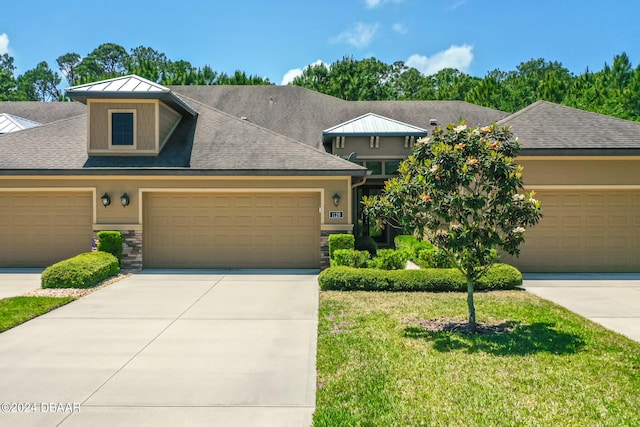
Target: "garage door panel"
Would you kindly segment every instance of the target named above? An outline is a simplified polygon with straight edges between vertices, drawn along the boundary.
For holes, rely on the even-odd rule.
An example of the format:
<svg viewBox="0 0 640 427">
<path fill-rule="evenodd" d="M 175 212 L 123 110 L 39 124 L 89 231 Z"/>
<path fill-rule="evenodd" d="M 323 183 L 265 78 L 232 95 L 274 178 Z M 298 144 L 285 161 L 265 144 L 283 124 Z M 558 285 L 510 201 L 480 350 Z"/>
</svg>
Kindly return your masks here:
<svg viewBox="0 0 640 427">
<path fill-rule="evenodd" d="M 175 210 L 171 204 L 176 195 L 152 193 L 145 195 L 144 237 L 145 241 L 144 265 L 150 267 L 222 268 L 291 268 L 320 267 L 320 232 L 319 195 L 274 193 L 248 194 L 192 194 L 184 197 L 192 197 L 194 202 Z M 170 245 L 171 251 L 158 250 L 150 243 L 155 240 L 154 236 L 163 233 L 181 237 Z M 154 219 L 159 211 L 166 217 L 166 226 L 160 227 Z M 179 222 L 174 221 L 173 217 L 181 217 Z M 187 240 L 191 244 L 184 245 Z"/>
<path fill-rule="evenodd" d="M 505 257 L 505 261 L 514 263 L 524 271 L 543 272 L 547 271 L 606 272 L 640 272 L 640 190 L 614 190 L 602 191 L 590 190 L 572 191 L 539 191 L 537 197 L 542 203 L 544 217 L 538 225 L 526 231 L 525 240 L 519 259 Z"/>
<path fill-rule="evenodd" d="M 89 192 L 68 193 L 62 192 L 31 192 L 24 194 L 0 192 L 0 267 L 44 267 L 58 261 L 90 250 L 93 236 L 93 194 Z"/>
<path fill-rule="evenodd" d="M 628 223 L 628 217 L 626 216 L 617 215 L 613 215 L 608 217 L 609 221 L 609 227 L 618 228 L 627 228 L 629 224 Z"/>
</svg>

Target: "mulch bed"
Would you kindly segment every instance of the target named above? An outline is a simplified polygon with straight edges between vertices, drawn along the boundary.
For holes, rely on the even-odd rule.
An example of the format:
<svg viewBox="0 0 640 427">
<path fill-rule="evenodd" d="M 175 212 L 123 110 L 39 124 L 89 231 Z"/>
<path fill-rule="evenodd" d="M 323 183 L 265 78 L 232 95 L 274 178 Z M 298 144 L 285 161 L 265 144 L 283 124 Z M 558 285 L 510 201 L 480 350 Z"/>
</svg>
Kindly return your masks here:
<svg viewBox="0 0 640 427">
<path fill-rule="evenodd" d="M 119 281 L 131 275 L 131 273 L 122 273 L 106 279 L 93 287 L 87 288 L 38 288 L 23 295 L 26 296 L 35 296 L 58 297 L 69 297 L 80 298 L 105 287 L 111 284 Z"/>
<path fill-rule="evenodd" d="M 437 319 L 416 319 L 407 322 L 420 327 L 421 327 L 428 331 L 435 332 L 450 332 L 466 334 L 468 322 L 464 321 L 448 319 Z M 504 334 L 512 332 L 516 328 L 514 324 L 508 321 L 503 321 L 499 322 L 476 322 L 476 334 L 490 335 L 491 334 Z"/>
</svg>

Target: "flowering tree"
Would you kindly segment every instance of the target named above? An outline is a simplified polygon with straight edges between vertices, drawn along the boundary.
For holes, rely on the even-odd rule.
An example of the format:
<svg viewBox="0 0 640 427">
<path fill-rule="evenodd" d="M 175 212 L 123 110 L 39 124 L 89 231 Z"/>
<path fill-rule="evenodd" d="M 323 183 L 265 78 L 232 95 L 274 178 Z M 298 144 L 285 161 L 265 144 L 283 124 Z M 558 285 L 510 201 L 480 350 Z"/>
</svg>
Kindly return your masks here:
<svg viewBox="0 0 640 427">
<path fill-rule="evenodd" d="M 437 127 L 430 137 L 419 140 L 412 155 L 400 165 L 399 176 L 387 181 L 383 193 L 363 200 L 367 214 L 376 219 L 380 226 L 385 223 L 396 224 L 420 237 L 425 237 L 445 253 L 455 267 L 466 277 L 468 293 L 467 299 L 469 312 L 468 332 L 475 332 L 474 284 L 496 260 L 494 249 L 512 255 L 519 255 L 519 246 L 524 240 L 525 229 L 538 223 L 541 217 L 541 205 L 533 193 L 523 194 L 522 167 L 513 161 L 519 150 L 518 140 L 513 138 L 509 128 L 495 125 L 479 128 L 469 128 L 463 123 L 457 126 L 450 125 L 444 130 Z"/>
</svg>

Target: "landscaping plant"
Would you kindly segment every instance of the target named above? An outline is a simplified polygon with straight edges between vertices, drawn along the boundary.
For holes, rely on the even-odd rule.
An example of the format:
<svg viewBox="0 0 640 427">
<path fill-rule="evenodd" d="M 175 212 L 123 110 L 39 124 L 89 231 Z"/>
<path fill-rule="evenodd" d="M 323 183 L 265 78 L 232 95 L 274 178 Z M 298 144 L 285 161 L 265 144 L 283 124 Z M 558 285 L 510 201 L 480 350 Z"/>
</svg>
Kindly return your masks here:
<svg viewBox="0 0 640 427">
<path fill-rule="evenodd" d="M 444 253 L 452 265 L 463 274 L 467 281 L 468 332 L 475 333 L 476 323 L 474 300 L 474 286 L 495 261 L 495 250 L 518 256 L 526 228 L 537 224 L 541 217 L 541 203 L 534 198 L 534 192 L 523 193 L 522 167 L 514 162 L 520 146 L 508 127 L 491 126 L 471 129 L 462 123 L 458 125 L 449 124 L 445 130 L 437 126 L 430 137 L 420 139 L 410 157 L 401 163 L 398 176 L 386 181 L 382 195 L 363 198 L 367 215 L 377 219 L 378 226 L 395 223 L 420 238 L 425 237 Z"/>
</svg>

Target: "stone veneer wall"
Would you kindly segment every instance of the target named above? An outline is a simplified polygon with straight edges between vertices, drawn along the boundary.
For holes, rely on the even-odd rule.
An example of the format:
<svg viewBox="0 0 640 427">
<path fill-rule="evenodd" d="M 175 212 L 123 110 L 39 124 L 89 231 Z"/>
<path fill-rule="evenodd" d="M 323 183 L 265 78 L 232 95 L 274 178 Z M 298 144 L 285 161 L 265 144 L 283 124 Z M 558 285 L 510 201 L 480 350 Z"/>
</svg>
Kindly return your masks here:
<svg viewBox="0 0 640 427">
<path fill-rule="evenodd" d="M 138 271 L 142 269 L 142 248 L 143 242 L 141 230 L 122 230 L 121 232 L 123 236 L 123 253 L 121 263 L 122 270 Z"/>
</svg>

